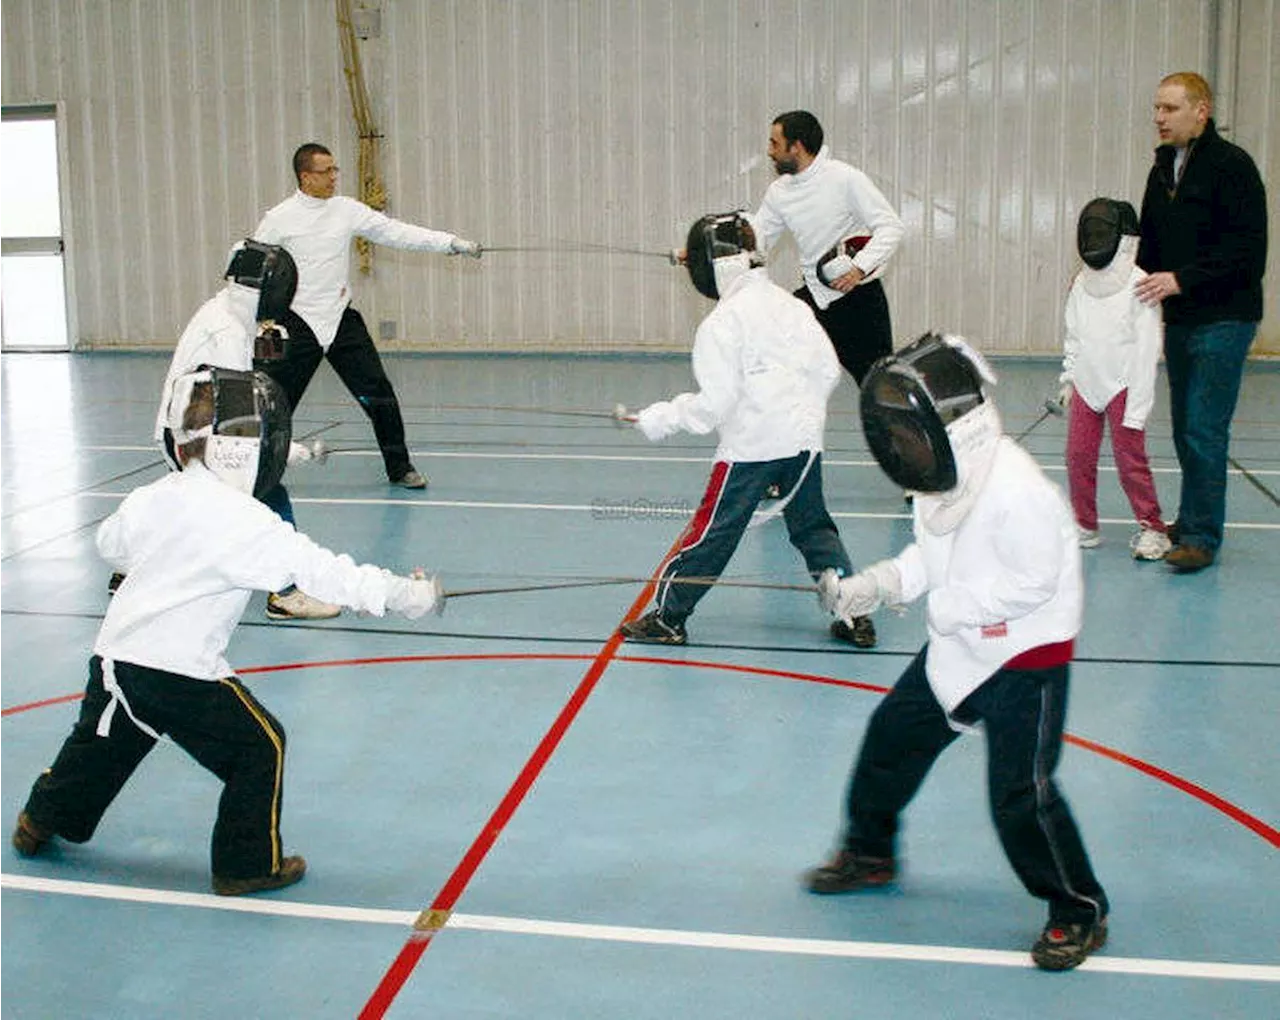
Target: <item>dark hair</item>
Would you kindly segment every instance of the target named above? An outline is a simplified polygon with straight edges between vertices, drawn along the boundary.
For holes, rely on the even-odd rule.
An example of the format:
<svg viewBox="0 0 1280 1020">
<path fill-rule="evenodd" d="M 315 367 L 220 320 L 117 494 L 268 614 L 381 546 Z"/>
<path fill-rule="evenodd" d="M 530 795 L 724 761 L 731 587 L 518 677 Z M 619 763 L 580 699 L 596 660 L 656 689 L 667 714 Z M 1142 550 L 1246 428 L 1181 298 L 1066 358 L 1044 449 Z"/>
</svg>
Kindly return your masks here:
<svg viewBox="0 0 1280 1020">
<path fill-rule="evenodd" d="M 822 147 L 824 139 L 823 129 L 815 116 L 807 111 L 799 110 L 782 113 L 771 122 L 780 126 L 784 140 L 788 143 L 799 142 L 810 155 L 817 155 Z"/>
<path fill-rule="evenodd" d="M 328 148 L 316 142 L 309 142 L 300 146 L 295 152 L 293 158 L 293 168 L 295 176 L 300 184 L 302 172 L 310 170 L 312 157 L 318 155 L 333 155 Z"/>
<path fill-rule="evenodd" d="M 193 432 L 205 427 L 212 422 L 214 414 L 214 395 L 212 382 L 197 382 L 192 388 L 189 401 L 183 415 L 182 427 L 184 431 Z M 200 436 L 176 447 L 180 464 L 185 464 L 194 460 L 203 460 L 206 448 L 206 437 Z"/>
</svg>

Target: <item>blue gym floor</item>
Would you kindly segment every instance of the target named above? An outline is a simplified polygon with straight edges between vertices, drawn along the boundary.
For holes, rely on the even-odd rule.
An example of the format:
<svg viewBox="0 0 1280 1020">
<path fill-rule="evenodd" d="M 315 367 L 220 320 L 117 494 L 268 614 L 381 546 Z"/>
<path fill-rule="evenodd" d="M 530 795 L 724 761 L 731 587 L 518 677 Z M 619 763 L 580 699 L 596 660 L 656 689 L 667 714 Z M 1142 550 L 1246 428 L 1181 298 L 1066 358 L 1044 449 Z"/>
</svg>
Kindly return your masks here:
<svg viewBox="0 0 1280 1020">
<path fill-rule="evenodd" d="M 906 817 L 903 877 L 885 892 L 827 899 L 806 894 L 798 875 L 827 854 L 838 830 L 846 775 L 870 712 L 924 638 L 921 608 L 878 616 L 879 647 L 862 653 L 832 641 L 813 595 L 772 586 L 809 583 L 778 519 L 752 528 L 725 575 L 690 620 L 687 648 L 618 645 L 613 631 L 646 593 L 643 581 L 453 598 L 444 616 L 414 623 L 352 615 L 311 625 L 268 623 L 257 595 L 231 645 L 231 660 L 290 735 L 283 826 L 287 850 L 307 856 L 307 879 L 278 893 L 229 900 L 210 894 L 207 849 L 219 784 L 167 742 L 155 749 L 87 845 L 58 844 L 36 860 L 3 852 L 3 1009 L 5 1018 L 687 1018 L 1243 1018 L 1280 1017 L 1280 611 L 1280 371 L 1250 365 L 1234 430 L 1227 538 L 1217 566 L 1186 577 L 1129 558 L 1133 522 L 1107 457 L 1100 482 L 1104 545 L 1084 553 L 1088 594 L 1060 777 L 1113 906 L 1110 944 L 1076 972 L 1056 976 L 1033 970 L 1026 954 L 1045 917 L 1008 869 L 987 814 L 982 737 L 963 739 L 944 756 Z M 450 591 L 650 576 L 703 492 L 714 441 L 687 437 L 655 445 L 603 418 L 549 412 L 634 407 L 689 387 L 687 358 L 388 356 L 425 493 L 389 488 L 366 421 L 325 365 L 294 419 L 296 434 L 322 436 L 336 451 L 327 464 L 289 472 L 299 527 L 324 545 L 397 570 L 438 569 Z M 129 490 L 164 471 L 150 438 L 165 355 L 4 355 L 2 369 L 3 824 L 11 825 L 35 776 L 53 757 L 77 713 L 87 656 L 106 605 L 107 569 L 94 553 L 93 530 Z M 856 564 L 897 552 L 911 533 L 901 495 L 869 459 L 847 379 L 832 402 L 825 473 L 827 498 Z M 1010 434 L 1031 426 L 1057 375 L 1050 361 L 1003 361 L 997 396 Z M 1166 517 L 1173 515 L 1178 479 L 1162 382 L 1147 440 Z M 1024 443 L 1061 482 L 1064 423 L 1055 417 L 1033 430 Z"/>
</svg>

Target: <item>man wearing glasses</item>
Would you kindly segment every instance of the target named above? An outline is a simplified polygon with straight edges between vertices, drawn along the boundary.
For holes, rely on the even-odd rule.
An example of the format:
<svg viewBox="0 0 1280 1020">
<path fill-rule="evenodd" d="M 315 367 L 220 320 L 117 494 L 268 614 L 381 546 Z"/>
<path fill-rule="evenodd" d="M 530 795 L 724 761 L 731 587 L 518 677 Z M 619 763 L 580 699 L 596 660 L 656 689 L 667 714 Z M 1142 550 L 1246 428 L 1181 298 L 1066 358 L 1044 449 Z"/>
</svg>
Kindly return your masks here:
<svg viewBox="0 0 1280 1020">
<path fill-rule="evenodd" d="M 350 304 L 349 275 L 351 244 L 354 237 L 400 249 L 432 251 L 481 257 L 481 246 L 452 234 L 395 220 L 352 198 L 335 195 L 339 170 L 329 149 L 313 141 L 298 147 L 292 160 L 299 190 L 266 213 L 253 235 L 257 240 L 286 247 L 298 267 L 298 288 L 289 312 L 281 321 L 289 336 L 284 359 L 262 366 L 284 389 L 295 411 L 320 361 L 326 358 L 371 420 L 390 484 L 412 489 L 424 489 L 428 480 L 410 463 L 400 405 L 363 318 Z"/>
</svg>

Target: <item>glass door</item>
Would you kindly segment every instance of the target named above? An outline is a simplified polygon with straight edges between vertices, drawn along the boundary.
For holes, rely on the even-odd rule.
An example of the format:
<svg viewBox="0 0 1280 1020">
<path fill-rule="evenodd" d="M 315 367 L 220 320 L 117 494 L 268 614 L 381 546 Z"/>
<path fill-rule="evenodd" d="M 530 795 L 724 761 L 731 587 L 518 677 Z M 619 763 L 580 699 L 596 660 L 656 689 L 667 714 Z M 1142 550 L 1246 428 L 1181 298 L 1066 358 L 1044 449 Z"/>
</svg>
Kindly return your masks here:
<svg viewBox="0 0 1280 1020">
<path fill-rule="evenodd" d="M 46 106 L 4 107 L 0 112 L 0 345 L 5 350 L 67 350 L 70 346 L 61 211 L 56 107 Z"/>
</svg>

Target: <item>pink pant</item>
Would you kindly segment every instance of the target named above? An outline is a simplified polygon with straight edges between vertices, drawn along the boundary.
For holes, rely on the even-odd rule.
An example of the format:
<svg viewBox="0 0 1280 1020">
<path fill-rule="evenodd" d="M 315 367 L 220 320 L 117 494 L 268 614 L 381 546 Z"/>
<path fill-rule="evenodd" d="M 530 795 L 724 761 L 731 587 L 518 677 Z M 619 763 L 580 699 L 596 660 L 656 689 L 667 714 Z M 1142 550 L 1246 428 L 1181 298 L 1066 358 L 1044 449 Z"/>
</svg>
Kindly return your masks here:
<svg viewBox="0 0 1280 1020">
<path fill-rule="evenodd" d="M 1145 430 L 1127 428 L 1122 424 L 1128 394 L 1126 389 L 1115 396 L 1103 413 L 1094 410 L 1074 391 L 1069 410 L 1066 456 L 1069 493 L 1078 526 L 1088 530 L 1098 530 L 1097 496 L 1098 459 L 1105 423 L 1110 421 L 1112 447 L 1121 485 L 1129 501 L 1136 519 L 1143 527 L 1162 532 L 1166 531 L 1145 449 Z"/>
</svg>

